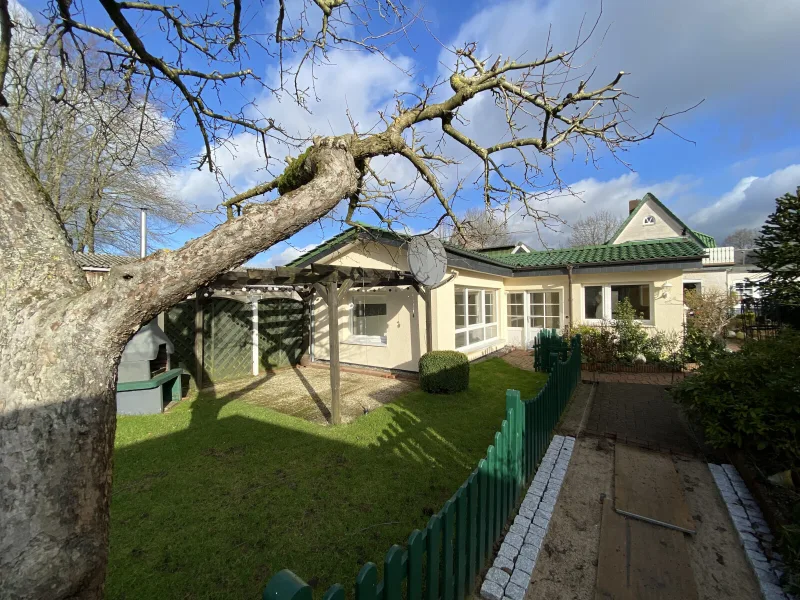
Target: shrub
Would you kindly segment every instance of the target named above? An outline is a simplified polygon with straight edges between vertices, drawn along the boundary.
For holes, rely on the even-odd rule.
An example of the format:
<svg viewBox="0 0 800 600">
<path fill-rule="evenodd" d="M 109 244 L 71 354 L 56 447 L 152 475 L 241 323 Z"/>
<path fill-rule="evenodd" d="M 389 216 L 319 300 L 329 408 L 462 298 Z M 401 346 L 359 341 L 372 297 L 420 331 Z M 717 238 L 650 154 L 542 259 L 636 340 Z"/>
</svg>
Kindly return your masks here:
<svg viewBox="0 0 800 600">
<path fill-rule="evenodd" d="M 686 379 L 674 388 L 673 393 L 702 428 L 708 443 L 717 448 L 732 447 L 745 448 L 785 468 L 796 467 L 800 462 L 800 405 L 796 400 L 800 394 L 800 361 L 795 360 L 800 352 L 800 332 L 786 330 L 770 340 L 749 342 L 737 353 L 724 353 L 708 360 L 695 375 Z"/>
<path fill-rule="evenodd" d="M 684 358 L 687 363 L 696 363 L 702 365 L 724 354 L 726 346 L 724 340 L 709 335 L 689 322 L 687 324 L 684 342 Z"/>
<path fill-rule="evenodd" d="M 645 350 L 648 343 L 648 333 L 637 319 L 641 317 L 626 297 L 624 300 L 618 303 L 616 309 L 617 313 L 615 318 L 614 327 L 618 343 L 617 355 L 622 362 L 633 363 L 639 355 L 644 355 Z"/>
<path fill-rule="evenodd" d="M 432 351 L 425 354 L 419 359 L 419 377 L 421 388 L 425 391 L 431 393 L 453 393 L 467 389 L 469 382 L 469 374 L 470 368 L 469 361 L 466 355 L 460 352 L 446 350 L 448 351 Z"/>
<path fill-rule="evenodd" d="M 616 353 L 617 347 L 616 340 L 616 336 L 612 328 L 602 328 L 586 327 L 586 331 L 580 331 L 581 335 L 581 344 L 582 352 L 587 362 L 594 363 L 610 363 L 616 361 Z"/>
</svg>

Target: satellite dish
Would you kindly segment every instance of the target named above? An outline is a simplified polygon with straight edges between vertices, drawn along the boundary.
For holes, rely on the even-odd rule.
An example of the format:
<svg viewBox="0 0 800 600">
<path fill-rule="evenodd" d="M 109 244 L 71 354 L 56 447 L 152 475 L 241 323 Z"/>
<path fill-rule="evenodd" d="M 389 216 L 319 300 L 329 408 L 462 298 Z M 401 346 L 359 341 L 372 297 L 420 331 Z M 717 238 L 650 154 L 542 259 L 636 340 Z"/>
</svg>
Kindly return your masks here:
<svg viewBox="0 0 800 600">
<path fill-rule="evenodd" d="M 411 273 L 419 283 L 425 286 L 433 286 L 440 283 L 445 275 L 447 264 L 446 252 L 442 243 L 439 239 L 432 236 L 415 236 L 408 241 L 408 260 Z"/>
</svg>

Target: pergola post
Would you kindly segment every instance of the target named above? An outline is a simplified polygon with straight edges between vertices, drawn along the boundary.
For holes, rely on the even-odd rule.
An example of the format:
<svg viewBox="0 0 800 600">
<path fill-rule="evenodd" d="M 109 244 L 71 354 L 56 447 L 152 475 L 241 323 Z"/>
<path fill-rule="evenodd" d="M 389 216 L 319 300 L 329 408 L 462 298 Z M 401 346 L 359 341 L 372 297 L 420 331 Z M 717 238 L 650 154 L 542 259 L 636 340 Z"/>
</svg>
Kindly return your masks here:
<svg viewBox="0 0 800 600">
<path fill-rule="evenodd" d="M 340 359 L 338 309 L 339 303 L 338 287 L 336 282 L 328 282 L 326 285 L 327 297 L 327 304 L 329 327 L 329 345 L 331 400 L 331 420 L 332 424 L 337 425 L 341 423 L 340 398 Z"/>
<path fill-rule="evenodd" d="M 204 338 L 204 306 L 201 300 L 201 290 L 197 290 L 195 294 L 194 350 L 195 362 L 195 384 L 199 391 L 203 385 L 204 361 L 203 352 Z"/>
<path fill-rule="evenodd" d="M 253 376 L 259 376 L 259 341 L 258 330 L 259 320 L 258 315 L 259 301 L 257 296 L 251 296 L 252 322 L 252 372 Z"/>
</svg>

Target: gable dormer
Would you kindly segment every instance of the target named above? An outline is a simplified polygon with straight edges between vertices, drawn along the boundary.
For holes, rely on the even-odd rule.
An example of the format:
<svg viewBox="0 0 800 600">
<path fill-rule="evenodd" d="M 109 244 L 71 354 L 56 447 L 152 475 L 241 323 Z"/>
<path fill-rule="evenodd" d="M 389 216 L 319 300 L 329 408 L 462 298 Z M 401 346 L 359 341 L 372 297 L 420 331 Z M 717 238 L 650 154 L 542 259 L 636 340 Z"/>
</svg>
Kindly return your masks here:
<svg viewBox="0 0 800 600">
<path fill-rule="evenodd" d="M 709 236 L 699 235 L 687 226 L 652 194 L 648 193 L 640 200 L 633 200 L 629 202 L 629 214 L 627 218 L 607 243 L 612 244 L 620 244 L 626 242 L 665 239 L 682 237 L 690 239 L 703 247 L 715 247 L 714 239 Z"/>
</svg>

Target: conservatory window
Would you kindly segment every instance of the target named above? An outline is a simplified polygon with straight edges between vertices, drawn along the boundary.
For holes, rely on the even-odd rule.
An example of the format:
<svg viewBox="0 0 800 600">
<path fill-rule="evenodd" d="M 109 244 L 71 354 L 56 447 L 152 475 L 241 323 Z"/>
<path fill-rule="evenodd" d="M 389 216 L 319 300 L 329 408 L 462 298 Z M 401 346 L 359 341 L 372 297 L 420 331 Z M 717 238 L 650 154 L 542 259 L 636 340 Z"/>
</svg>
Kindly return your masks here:
<svg viewBox="0 0 800 600">
<path fill-rule="evenodd" d="M 498 335 L 496 294 L 494 290 L 471 288 L 455 287 L 455 345 L 457 349 L 466 348 L 496 339 Z"/>
</svg>

